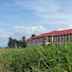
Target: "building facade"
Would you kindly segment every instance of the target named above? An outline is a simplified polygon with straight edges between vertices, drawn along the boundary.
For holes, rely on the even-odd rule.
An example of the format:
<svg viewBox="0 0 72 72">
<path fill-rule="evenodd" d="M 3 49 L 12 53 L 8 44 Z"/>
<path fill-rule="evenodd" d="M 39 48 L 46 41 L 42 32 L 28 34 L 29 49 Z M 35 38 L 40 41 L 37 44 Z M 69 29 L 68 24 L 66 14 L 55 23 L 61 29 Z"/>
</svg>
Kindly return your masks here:
<svg viewBox="0 0 72 72">
<path fill-rule="evenodd" d="M 30 37 L 27 41 L 27 45 L 29 46 L 34 45 L 38 45 L 42 44 L 42 40 L 43 38 L 47 41 L 45 42 L 52 43 L 64 43 L 69 42 L 67 43 L 72 42 L 72 29 L 68 29 L 68 30 L 54 31 L 42 34 L 32 37 Z"/>
</svg>

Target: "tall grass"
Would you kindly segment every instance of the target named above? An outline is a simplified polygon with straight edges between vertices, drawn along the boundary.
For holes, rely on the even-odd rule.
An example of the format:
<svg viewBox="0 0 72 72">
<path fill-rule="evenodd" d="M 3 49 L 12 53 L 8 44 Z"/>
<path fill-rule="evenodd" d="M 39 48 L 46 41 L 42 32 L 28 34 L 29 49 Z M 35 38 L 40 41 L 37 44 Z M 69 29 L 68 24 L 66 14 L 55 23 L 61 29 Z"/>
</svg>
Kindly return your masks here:
<svg viewBox="0 0 72 72">
<path fill-rule="evenodd" d="M 0 72 L 72 72 L 72 45 L 70 44 L 66 44 L 60 45 L 56 44 L 52 44 L 47 46 L 42 47 L 42 46 L 35 47 L 23 49 L 1 49 L 0 52 Z"/>
</svg>

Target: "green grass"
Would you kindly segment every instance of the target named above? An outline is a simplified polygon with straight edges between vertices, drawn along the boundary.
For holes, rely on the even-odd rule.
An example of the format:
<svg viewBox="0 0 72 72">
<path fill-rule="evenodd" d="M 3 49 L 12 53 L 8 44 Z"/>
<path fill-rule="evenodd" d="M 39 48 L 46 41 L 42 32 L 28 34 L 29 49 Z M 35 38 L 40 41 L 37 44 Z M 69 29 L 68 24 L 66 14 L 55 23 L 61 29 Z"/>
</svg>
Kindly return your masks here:
<svg viewBox="0 0 72 72">
<path fill-rule="evenodd" d="M 61 45 L 54 44 L 47 46 L 43 47 L 41 46 L 29 48 L 23 49 L 0 49 L 0 72 L 72 72 L 72 44 L 65 44 Z"/>
</svg>

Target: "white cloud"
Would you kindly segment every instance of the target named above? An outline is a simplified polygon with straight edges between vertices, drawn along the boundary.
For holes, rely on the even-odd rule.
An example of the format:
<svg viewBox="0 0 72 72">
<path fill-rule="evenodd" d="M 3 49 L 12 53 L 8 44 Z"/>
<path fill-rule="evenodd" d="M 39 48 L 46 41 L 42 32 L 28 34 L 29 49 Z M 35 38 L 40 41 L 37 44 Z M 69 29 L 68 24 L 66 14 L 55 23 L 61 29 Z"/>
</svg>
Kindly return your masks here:
<svg viewBox="0 0 72 72">
<path fill-rule="evenodd" d="M 58 31 L 65 30 L 63 29 L 65 28 L 60 28 L 55 31 Z"/>
<path fill-rule="evenodd" d="M 49 24 L 53 25 L 51 24 L 58 25 L 56 24 L 63 25 L 67 25 L 68 23 L 68 25 L 72 24 L 72 22 L 71 21 L 63 20 L 56 20 L 58 21 L 54 20 L 56 21 L 52 20 L 54 21 L 49 21 L 45 22 L 45 24 Z"/>
<path fill-rule="evenodd" d="M 27 26 L 29 27 L 25 26 L 15 26 L 14 29 L 15 29 L 17 33 L 21 33 L 34 34 L 39 34 L 47 31 L 46 30 L 43 26 Z"/>
<path fill-rule="evenodd" d="M 6 38 L 10 37 L 14 35 L 14 33 L 8 32 L 0 32 L 0 38 Z"/>
<path fill-rule="evenodd" d="M 17 5 L 21 7 L 22 8 L 26 8 L 27 10 L 31 10 L 35 12 L 41 14 L 39 13 L 44 13 L 42 14 L 46 13 L 49 14 L 47 13 L 51 14 L 52 12 L 52 14 L 57 13 L 58 8 L 59 10 L 59 6 L 57 6 L 55 2 L 52 0 L 47 0 L 49 1 L 45 0 L 35 0 L 37 1 L 33 0 L 29 1 L 29 0 L 28 1 L 24 0 L 16 0 Z"/>
<path fill-rule="evenodd" d="M 68 24 L 70 25 L 66 28 L 60 28 L 55 31 L 58 31 L 63 30 L 72 29 L 72 24 Z"/>
<path fill-rule="evenodd" d="M 68 28 L 71 28 L 72 30 L 72 23 L 71 23 Z"/>
<path fill-rule="evenodd" d="M 56 1 L 58 0 L 29 0 L 31 1 L 27 0 L 29 1 L 25 0 L 15 0 L 18 2 L 16 2 L 18 6 L 24 9 L 26 9 L 33 12 L 33 13 L 37 15 L 43 19 L 42 21 L 46 21 L 47 23 L 45 24 L 68 24 L 72 23 L 72 7 L 71 9 L 72 5 L 72 3 L 71 5 L 72 1 L 67 1 L 63 0 L 65 1 L 61 0 Z M 47 21 L 50 20 L 51 20 L 51 22 Z"/>
</svg>

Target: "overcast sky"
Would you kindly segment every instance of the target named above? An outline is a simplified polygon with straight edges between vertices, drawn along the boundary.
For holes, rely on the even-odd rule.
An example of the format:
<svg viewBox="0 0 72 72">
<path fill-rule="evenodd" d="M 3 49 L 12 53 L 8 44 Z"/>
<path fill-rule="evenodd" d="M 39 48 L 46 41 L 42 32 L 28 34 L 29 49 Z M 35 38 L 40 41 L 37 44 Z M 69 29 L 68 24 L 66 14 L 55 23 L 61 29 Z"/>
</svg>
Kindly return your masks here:
<svg viewBox="0 0 72 72">
<path fill-rule="evenodd" d="M 72 0 L 0 0 L 0 46 L 6 46 L 8 39 L 8 37 L 17 38 L 17 39 L 21 39 L 22 36 L 26 36 L 28 38 L 31 34 L 35 33 L 33 34 L 40 34 L 46 32 L 52 31 L 54 30 L 58 30 L 72 28 Z"/>
</svg>

